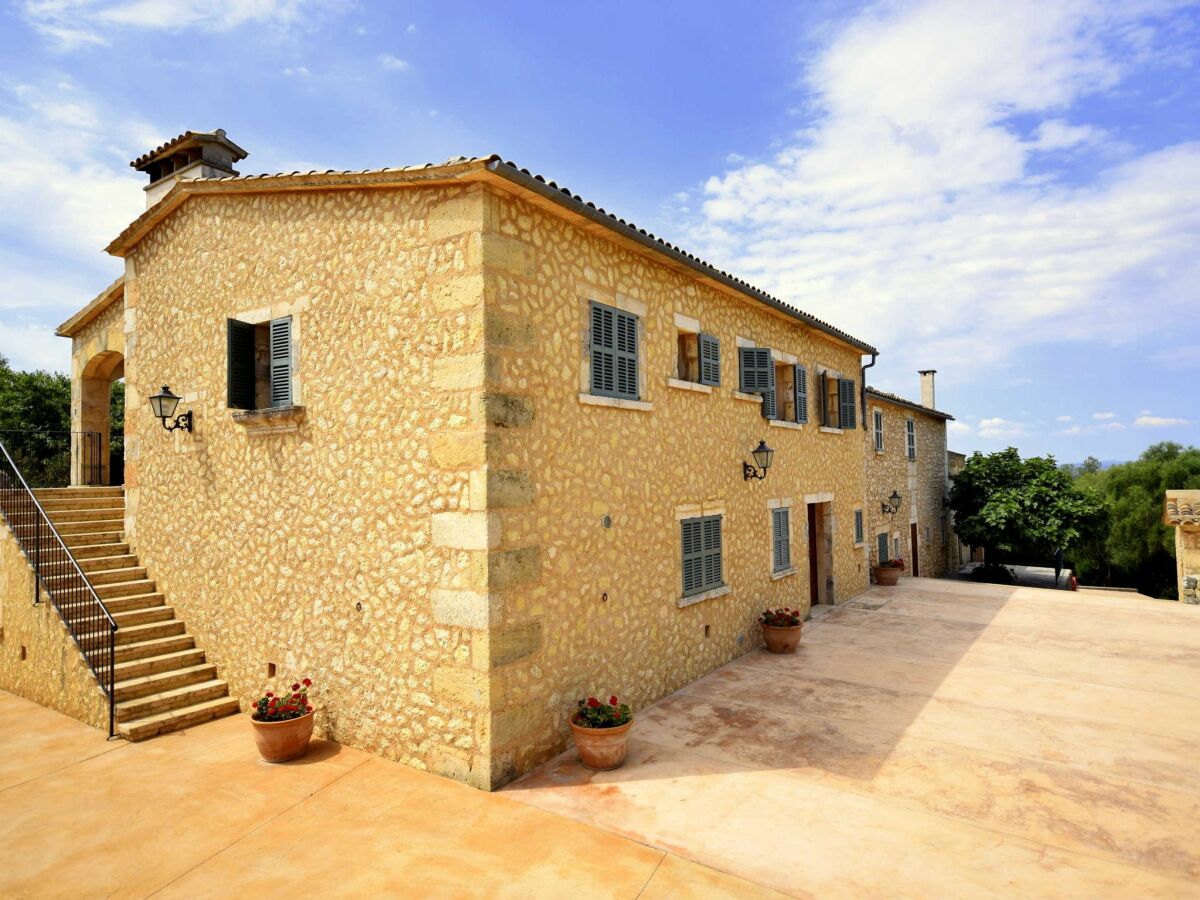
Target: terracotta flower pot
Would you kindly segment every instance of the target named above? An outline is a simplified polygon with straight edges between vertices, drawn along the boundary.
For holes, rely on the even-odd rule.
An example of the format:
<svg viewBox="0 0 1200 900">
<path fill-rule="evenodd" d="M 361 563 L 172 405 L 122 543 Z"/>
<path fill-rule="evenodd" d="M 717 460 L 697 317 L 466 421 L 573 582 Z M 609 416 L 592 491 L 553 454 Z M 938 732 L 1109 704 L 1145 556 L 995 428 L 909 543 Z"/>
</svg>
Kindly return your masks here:
<svg viewBox="0 0 1200 900">
<path fill-rule="evenodd" d="M 258 751 L 263 760 L 272 763 L 282 762 L 298 758 L 307 752 L 313 729 L 313 712 L 290 720 L 274 722 L 264 722 L 251 719 Z"/>
<path fill-rule="evenodd" d="M 605 771 L 619 768 L 625 762 L 629 732 L 633 723 L 632 719 L 623 725 L 607 728 L 592 728 L 578 725 L 572 718 L 570 725 L 581 763 L 590 770 Z"/>
<path fill-rule="evenodd" d="M 769 652 L 779 654 L 789 654 L 795 652 L 801 639 L 802 624 L 791 626 L 774 626 L 762 624 L 762 631 L 766 647 Z"/>
<path fill-rule="evenodd" d="M 876 566 L 871 569 L 877 584 L 883 586 L 893 586 L 897 584 L 900 578 L 901 570 L 895 567 Z"/>
</svg>

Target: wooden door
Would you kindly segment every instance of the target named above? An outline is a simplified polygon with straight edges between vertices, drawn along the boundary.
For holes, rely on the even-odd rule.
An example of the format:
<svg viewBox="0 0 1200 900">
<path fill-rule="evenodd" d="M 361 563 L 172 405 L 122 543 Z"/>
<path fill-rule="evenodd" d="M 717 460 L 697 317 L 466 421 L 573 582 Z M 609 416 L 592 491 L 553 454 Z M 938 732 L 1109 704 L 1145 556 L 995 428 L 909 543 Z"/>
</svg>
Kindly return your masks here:
<svg viewBox="0 0 1200 900">
<path fill-rule="evenodd" d="M 914 577 L 919 576 L 918 527 L 916 523 L 910 523 L 910 543 L 912 560 L 911 573 Z"/>
<path fill-rule="evenodd" d="M 808 555 L 810 578 L 810 604 L 815 605 L 820 602 L 819 579 L 819 558 L 818 541 L 822 540 L 818 527 L 817 504 L 807 504 L 807 513 Z"/>
</svg>

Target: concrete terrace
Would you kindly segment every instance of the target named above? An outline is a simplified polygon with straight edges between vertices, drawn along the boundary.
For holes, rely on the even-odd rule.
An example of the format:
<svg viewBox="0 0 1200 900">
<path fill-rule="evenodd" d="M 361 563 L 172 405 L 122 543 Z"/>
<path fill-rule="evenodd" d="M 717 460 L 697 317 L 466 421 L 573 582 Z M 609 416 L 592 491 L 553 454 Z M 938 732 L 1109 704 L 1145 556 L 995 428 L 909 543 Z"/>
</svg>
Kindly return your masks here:
<svg viewBox="0 0 1200 900">
<path fill-rule="evenodd" d="M 752 897 L 786 895 L 839 897 L 1100 896 L 1200 897 L 1200 698 L 1200 608 L 1118 596 L 911 579 L 892 589 L 878 588 L 808 624 L 800 653 L 790 658 L 753 652 L 638 714 L 628 766 L 614 773 L 588 773 L 568 753 L 500 793 L 490 795 L 329 742 L 317 742 L 307 759 L 274 768 L 258 762 L 244 716 L 233 717 L 139 744 L 107 743 L 95 729 L 0 692 L 0 896 L 211 896 L 282 895 L 469 897 Z"/>
</svg>

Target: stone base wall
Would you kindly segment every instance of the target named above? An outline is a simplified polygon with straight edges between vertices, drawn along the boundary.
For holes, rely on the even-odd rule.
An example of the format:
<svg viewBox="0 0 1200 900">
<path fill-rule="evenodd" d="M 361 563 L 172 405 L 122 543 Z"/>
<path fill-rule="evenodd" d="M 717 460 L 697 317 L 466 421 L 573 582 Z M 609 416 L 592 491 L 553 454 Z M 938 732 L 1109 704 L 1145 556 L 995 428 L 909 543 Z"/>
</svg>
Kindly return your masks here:
<svg viewBox="0 0 1200 900">
<path fill-rule="evenodd" d="M 55 609 L 45 597 L 37 606 L 33 604 L 34 575 L 11 530 L 0 520 L 0 688 L 99 728 L 108 729 L 108 702 Z"/>
<path fill-rule="evenodd" d="M 1200 527 L 1188 526 L 1176 526 L 1176 551 L 1178 574 L 1178 596 L 1180 601 L 1189 604 L 1200 604 Z"/>
</svg>

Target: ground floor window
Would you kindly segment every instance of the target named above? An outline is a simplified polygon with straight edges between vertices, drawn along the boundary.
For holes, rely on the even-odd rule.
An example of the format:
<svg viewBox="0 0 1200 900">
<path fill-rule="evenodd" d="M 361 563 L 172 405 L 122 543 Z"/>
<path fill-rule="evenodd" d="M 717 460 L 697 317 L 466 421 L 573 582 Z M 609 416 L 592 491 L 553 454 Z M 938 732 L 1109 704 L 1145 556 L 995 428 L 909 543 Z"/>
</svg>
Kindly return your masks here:
<svg viewBox="0 0 1200 900">
<path fill-rule="evenodd" d="M 706 516 L 682 520 L 681 525 L 681 547 L 683 578 L 683 595 L 689 596 L 723 586 L 722 541 L 722 516 Z"/>
<path fill-rule="evenodd" d="M 785 508 L 771 509 L 773 552 L 772 556 L 774 573 L 787 570 L 791 567 L 790 546 L 790 522 L 789 509 Z"/>
<path fill-rule="evenodd" d="M 877 562 L 880 564 L 887 562 L 891 557 L 889 551 L 889 539 L 887 533 L 880 533 L 877 537 Z"/>
</svg>

